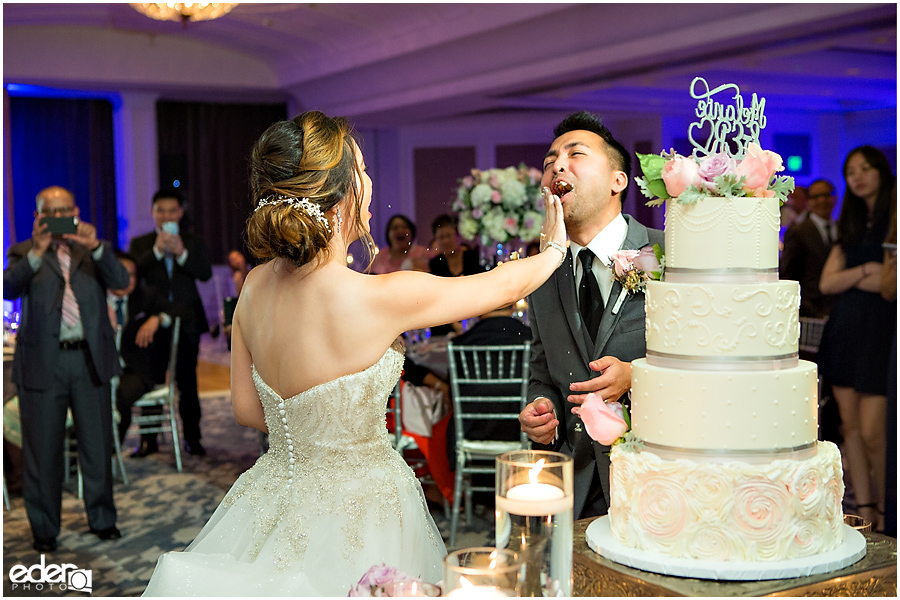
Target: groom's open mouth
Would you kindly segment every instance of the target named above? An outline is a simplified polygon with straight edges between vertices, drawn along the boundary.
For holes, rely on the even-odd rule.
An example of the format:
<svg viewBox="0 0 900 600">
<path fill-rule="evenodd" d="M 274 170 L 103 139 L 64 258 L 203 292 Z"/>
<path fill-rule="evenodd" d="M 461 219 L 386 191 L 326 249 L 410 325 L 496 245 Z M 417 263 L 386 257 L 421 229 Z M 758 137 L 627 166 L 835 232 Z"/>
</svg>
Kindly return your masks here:
<svg viewBox="0 0 900 600">
<path fill-rule="evenodd" d="M 562 199 L 562 197 L 573 190 L 573 185 L 563 180 L 557 180 L 553 182 L 551 188 L 551 192 L 555 195 Z"/>
</svg>

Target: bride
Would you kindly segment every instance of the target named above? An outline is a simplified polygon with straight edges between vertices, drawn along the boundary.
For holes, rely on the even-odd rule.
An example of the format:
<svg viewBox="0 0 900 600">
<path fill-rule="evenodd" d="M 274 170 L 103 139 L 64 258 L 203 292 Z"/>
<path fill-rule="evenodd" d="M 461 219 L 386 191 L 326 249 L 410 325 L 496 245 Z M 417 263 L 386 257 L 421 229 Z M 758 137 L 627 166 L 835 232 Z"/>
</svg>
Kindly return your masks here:
<svg viewBox="0 0 900 600">
<path fill-rule="evenodd" d="M 559 198 L 546 195 L 545 252 L 471 277 L 443 278 L 409 270 L 383 275 L 365 275 L 347 268 L 347 246 L 360 237 L 371 248 L 369 229 L 372 184 L 352 130 L 345 120 L 309 111 L 289 121 L 277 122 L 262 134 L 251 153 L 250 180 L 255 209 L 247 224 L 249 248 L 264 264 L 249 272 L 233 317 L 231 387 L 235 420 L 269 434 L 270 450 L 240 477 L 187 550 L 162 555 L 144 594 L 150 596 L 344 596 L 371 566 L 383 564 L 433 583 L 441 579 L 441 562 L 446 550 L 413 472 L 391 447 L 385 424 L 386 398 L 400 375 L 404 349 L 396 341 L 403 331 L 463 320 L 517 301 L 534 291 L 561 263 L 565 234 Z"/>
</svg>

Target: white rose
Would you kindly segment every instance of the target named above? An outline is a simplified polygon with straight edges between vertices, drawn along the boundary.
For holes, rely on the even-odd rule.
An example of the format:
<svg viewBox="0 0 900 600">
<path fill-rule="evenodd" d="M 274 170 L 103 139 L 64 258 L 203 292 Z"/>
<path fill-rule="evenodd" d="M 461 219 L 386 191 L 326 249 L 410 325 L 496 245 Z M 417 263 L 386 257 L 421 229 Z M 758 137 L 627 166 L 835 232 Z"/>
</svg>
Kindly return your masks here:
<svg viewBox="0 0 900 600">
<path fill-rule="evenodd" d="M 470 198 L 472 206 L 479 206 L 489 204 L 491 203 L 491 198 L 493 190 L 490 186 L 485 183 L 480 183 L 473 188 L 470 195 Z"/>
</svg>

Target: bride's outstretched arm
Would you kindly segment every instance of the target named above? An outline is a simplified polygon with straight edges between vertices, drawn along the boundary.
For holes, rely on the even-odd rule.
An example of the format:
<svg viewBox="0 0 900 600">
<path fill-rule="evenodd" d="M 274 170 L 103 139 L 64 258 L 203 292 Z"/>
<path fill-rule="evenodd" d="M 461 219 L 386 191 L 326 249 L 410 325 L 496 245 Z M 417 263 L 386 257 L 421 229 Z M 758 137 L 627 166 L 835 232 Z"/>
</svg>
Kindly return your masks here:
<svg viewBox="0 0 900 600">
<path fill-rule="evenodd" d="M 402 271 L 372 278 L 373 298 L 376 306 L 372 314 L 385 315 L 398 332 L 456 321 L 484 314 L 499 307 L 511 304 L 525 297 L 539 287 L 560 265 L 565 255 L 566 236 L 561 205 L 558 197 L 547 194 L 545 198 L 546 212 L 543 230 L 542 252 L 535 256 L 506 263 L 488 272 L 470 276 L 450 278 L 409 271 Z"/>
<path fill-rule="evenodd" d="M 242 338 L 237 312 L 233 318 L 232 329 L 231 374 L 231 388 L 233 411 L 236 421 L 242 425 L 252 427 L 264 433 L 268 433 L 261 401 L 252 378 L 252 358 Z"/>
</svg>

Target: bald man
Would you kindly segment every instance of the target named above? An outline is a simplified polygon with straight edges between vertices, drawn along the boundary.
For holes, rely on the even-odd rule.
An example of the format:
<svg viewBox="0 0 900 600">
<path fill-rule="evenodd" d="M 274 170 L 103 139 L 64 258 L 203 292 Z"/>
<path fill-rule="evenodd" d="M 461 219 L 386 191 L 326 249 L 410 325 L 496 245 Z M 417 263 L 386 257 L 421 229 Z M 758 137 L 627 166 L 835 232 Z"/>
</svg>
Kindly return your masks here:
<svg viewBox="0 0 900 600">
<path fill-rule="evenodd" d="M 108 242 L 99 241 L 94 225 L 78 220 L 79 209 L 71 192 L 59 186 L 50 186 L 37 195 L 32 238 L 9 248 L 2 292 L 6 300 L 22 300 L 22 313 L 11 376 L 18 389 L 23 439 L 24 471 L 23 494 L 37 552 L 54 552 L 60 528 L 66 412 L 70 407 L 74 418 L 83 483 L 84 503 L 91 532 L 104 540 L 120 538 L 113 499 L 111 466 L 112 426 L 110 379 L 119 372 L 115 336 L 108 314 L 106 290 L 127 288 L 130 274 L 116 258 Z M 50 234 L 45 218 L 76 217 L 75 233 Z"/>
</svg>

